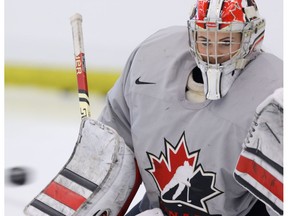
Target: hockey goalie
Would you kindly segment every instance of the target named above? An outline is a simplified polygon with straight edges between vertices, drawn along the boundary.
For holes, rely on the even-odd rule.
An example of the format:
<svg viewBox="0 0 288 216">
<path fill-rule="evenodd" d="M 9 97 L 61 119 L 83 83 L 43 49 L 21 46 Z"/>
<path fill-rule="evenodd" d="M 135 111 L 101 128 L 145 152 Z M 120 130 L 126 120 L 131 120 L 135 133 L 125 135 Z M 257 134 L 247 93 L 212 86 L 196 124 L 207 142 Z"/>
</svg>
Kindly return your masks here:
<svg viewBox="0 0 288 216">
<path fill-rule="evenodd" d="M 260 15 L 255 0 L 228 1 L 224 0 L 197 0 L 186 26 L 173 26 L 158 31 L 150 36 L 135 48 L 129 57 L 120 77 L 108 93 L 106 105 L 98 120 L 102 123 L 84 117 L 77 143 L 72 157 L 56 177 L 30 204 L 26 209 L 27 215 L 40 216 L 52 215 L 56 216 L 69 215 L 98 216 L 102 215 L 117 216 L 123 215 L 122 206 L 126 206 L 138 185 L 138 172 L 134 157 L 137 161 L 145 189 L 145 194 L 142 200 L 128 212 L 126 216 L 197 216 L 221 215 L 230 216 L 267 216 L 267 209 L 282 215 L 283 196 L 282 125 L 283 104 L 278 92 L 269 97 L 275 90 L 282 87 L 282 60 L 271 54 L 262 52 L 261 46 L 265 30 L 265 21 Z M 87 101 L 80 84 L 80 102 Z M 82 75 L 81 60 L 76 65 Z M 247 136 L 256 109 L 256 117 Z M 76 50 L 77 60 L 82 58 Z"/>
</svg>

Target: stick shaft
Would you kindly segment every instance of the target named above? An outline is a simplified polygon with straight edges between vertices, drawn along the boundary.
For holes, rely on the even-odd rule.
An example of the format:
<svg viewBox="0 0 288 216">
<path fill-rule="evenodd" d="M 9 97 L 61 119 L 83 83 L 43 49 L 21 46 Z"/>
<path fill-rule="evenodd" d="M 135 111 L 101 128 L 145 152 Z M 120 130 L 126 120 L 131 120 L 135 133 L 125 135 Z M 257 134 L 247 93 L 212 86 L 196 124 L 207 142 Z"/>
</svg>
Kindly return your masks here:
<svg viewBox="0 0 288 216">
<path fill-rule="evenodd" d="M 82 17 L 81 15 L 77 13 L 70 18 L 70 20 L 72 28 L 72 33 L 74 49 L 75 63 L 77 79 L 78 91 L 80 110 L 81 118 L 88 117 L 90 117 L 90 108 L 89 97 L 88 88 L 87 77 L 85 59 L 84 44 L 83 40 L 82 23 Z"/>
</svg>

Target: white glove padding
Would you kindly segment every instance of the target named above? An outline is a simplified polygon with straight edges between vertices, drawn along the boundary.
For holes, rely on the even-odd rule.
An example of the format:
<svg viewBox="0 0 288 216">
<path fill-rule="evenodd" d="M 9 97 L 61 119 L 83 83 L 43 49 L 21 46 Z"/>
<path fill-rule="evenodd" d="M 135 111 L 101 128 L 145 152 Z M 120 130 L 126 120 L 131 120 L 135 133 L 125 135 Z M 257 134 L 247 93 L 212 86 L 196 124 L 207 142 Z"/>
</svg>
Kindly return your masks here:
<svg viewBox="0 0 288 216">
<path fill-rule="evenodd" d="M 152 208 L 154 209 L 147 210 L 141 213 L 136 215 L 137 216 L 164 216 L 160 208 Z"/>
<path fill-rule="evenodd" d="M 237 182 L 251 192 L 256 197 L 272 208 L 277 214 L 282 215 L 283 213 L 283 88 L 276 90 L 273 94 L 268 97 L 257 107 L 254 119 L 248 134 L 244 142 L 242 151 L 238 160 L 234 175 Z"/>
<path fill-rule="evenodd" d="M 139 176 L 133 152 L 127 146 L 122 138 L 111 128 L 98 121 L 85 117 L 82 121 L 78 138 L 76 145 L 72 154 L 66 165 L 50 183 L 25 209 L 25 214 L 31 216 L 57 215 L 72 216 L 94 216 L 107 215 L 111 216 L 124 215 L 141 182 Z"/>
</svg>

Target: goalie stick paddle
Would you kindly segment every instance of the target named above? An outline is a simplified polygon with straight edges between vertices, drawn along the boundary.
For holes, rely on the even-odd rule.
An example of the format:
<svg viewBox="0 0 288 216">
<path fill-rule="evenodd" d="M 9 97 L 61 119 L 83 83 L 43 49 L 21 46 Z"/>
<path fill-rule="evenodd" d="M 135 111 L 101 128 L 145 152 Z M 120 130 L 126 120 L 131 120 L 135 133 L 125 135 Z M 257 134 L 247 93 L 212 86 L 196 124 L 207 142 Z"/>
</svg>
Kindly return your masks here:
<svg viewBox="0 0 288 216">
<path fill-rule="evenodd" d="M 78 140 L 71 156 L 68 161 L 56 176 L 25 208 L 24 213 L 30 216 L 102 216 L 123 216 L 127 210 L 141 183 L 141 179 L 137 164 L 135 160 L 133 152 L 128 148 L 123 139 L 119 136 L 115 130 L 97 121 L 90 118 L 90 109 L 83 42 L 82 23 L 82 15 L 76 14 L 70 18 L 72 27 L 75 61 L 81 118 L 82 118 Z"/>
</svg>

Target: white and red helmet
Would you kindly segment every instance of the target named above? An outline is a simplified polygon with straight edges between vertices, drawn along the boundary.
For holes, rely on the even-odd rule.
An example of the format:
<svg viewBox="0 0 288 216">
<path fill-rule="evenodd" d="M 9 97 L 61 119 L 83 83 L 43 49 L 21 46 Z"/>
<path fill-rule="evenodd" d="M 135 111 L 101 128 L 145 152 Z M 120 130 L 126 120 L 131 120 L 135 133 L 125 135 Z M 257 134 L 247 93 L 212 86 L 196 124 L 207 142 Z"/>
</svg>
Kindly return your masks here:
<svg viewBox="0 0 288 216">
<path fill-rule="evenodd" d="M 257 6 L 254 0 L 197 0 L 197 2 L 188 21 L 188 28 L 190 49 L 202 73 L 206 98 L 212 100 L 216 100 L 225 96 L 235 80 L 239 75 L 242 69 L 253 59 L 260 53 L 262 41 L 263 41 L 265 29 L 265 21 L 259 15 Z M 216 43 L 220 43 L 222 42 L 217 42 L 217 33 L 221 32 L 226 33 L 230 33 L 231 38 L 233 33 L 241 32 L 241 39 L 239 48 L 235 51 L 231 52 L 231 47 L 228 53 L 230 57 L 226 62 L 217 62 L 217 60 L 217 56 L 213 56 L 216 60 L 212 62 L 209 62 L 208 49 L 206 53 L 207 57 L 203 58 L 203 53 L 200 53 L 197 47 L 197 34 L 201 33 L 199 32 L 207 34 L 207 44 L 212 42 L 208 40 L 208 35 L 212 33 L 215 34 Z"/>
</svg>

